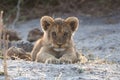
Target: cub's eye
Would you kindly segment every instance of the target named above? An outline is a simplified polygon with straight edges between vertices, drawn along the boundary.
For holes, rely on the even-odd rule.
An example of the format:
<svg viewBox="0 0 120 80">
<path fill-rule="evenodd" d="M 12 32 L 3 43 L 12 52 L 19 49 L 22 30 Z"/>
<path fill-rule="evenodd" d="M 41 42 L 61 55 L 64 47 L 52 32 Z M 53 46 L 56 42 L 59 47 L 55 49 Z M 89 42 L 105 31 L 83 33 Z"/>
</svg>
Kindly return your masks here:
<svg viewBox="0 0 120 80">
<path fill-rule="evenodd" d="M 56 32 L 52 32 L 52 36 L 55 37 L 56 37 Z"/>
<path fill-rule="evenodd" d="M 66 31 L 64 34 L 64 37 L 68 36 L 68 33 Z"/>
</svg>

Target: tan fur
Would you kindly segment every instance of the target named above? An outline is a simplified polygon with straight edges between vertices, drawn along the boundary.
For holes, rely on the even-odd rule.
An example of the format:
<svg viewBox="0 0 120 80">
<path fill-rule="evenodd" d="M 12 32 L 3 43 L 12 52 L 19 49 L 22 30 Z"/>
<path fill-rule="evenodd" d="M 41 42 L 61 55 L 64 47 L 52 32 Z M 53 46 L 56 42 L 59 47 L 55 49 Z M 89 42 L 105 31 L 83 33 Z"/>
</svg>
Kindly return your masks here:
<svg viewBox="0 0 120 80">
<path fill-rule="evenodd" d="M 67 19 L 63 19 L 59 18 L 54 19 L 48 16 L 43 16 L 41 19 L 41 26 L 44 33 L 43 37 L 37 41 L 31 53 L 32 60 L 34 61 L 46 63 L 75 63 L 73 62 L 77 61 L 78 57 L 77 56 L 76 51 L 73 40 L 73 33 L 77 30 L 79 22 L 79 20 L 75 17 L 68 17 Z"/>
</svg>

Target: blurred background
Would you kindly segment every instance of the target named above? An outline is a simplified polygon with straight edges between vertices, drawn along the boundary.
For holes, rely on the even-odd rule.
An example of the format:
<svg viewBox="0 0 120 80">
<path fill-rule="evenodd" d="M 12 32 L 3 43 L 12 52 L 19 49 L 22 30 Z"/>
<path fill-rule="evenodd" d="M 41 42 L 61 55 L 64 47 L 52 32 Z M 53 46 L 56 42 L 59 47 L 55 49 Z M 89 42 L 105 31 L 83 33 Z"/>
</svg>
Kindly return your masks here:
<svg viewBox="0 0 120 80">
<path fill-rule="evenodd" d="M 3 10 L 4 12 L 4 18 L 5 22 L 11 23 L 16 17 L 18 21 L 24 21 L 33 19 L 38 18 L 42 18 L 40 17 L 44 15 L 57 16 L 79 16 L 96 17 L 101 17 L 115 15 L 120 13 L 120 0 L 0 0 L 0 10 Z"/>
</svg>

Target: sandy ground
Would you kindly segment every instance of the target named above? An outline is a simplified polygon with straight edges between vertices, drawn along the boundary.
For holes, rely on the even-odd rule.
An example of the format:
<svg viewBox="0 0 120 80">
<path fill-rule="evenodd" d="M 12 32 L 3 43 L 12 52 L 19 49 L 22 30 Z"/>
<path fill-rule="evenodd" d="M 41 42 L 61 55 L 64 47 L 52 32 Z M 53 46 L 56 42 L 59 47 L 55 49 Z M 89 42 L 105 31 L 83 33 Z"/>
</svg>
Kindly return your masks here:
<svg viewBox="0 0 120 80">
<path fill-rule="evenodd" d="M 8 61 L 8 72 L 10 76 L 10 80 L 120 80 L 120 65 L 118 64 L 96 64 L 92 63 L 82 64 L 61 64 L 63 65 L 57 64 L 44 64 L 40 63 L 26 62 L 21 60 L 19 61 L 10 61 L 12 60 Z M 0 76 L 0 80 L 4 80 L 4 76 Z M 3 70 L 1 66 L 0 70 Z"/>
<path fill-rule="evenodd" d="M 110 24 L 106 23 L 106 18 L 102 18 L 98 19 L 94 18 L 78 17 L 80 18 L 80 25 L 78 30 L 75 34 L 74 36 L 74 40 L 76 45 L 76 48 L 84 54 L 86 55 L 91 54 L 95 56 L 95 58 L 98 58 L 108 60 L 114 62 L 116 62 L 111 64 L 105 63 L 98 64 L 94 63 L 80 64 L 79 63 L 75 64 L 44 64 L 40 63 L 26 62 L 21 60 L 17 61 L 13 61 L 9 60 L 8 63 L 8 72 L 10 76 L 11 80 L 120 80 L 120 25 L 119 27 L 120 23 L 119 22 L 120 16 L 115 16 L 117 17 L 110 17 L 113 19 L 117 20 L 117 23 L 113 24 L 114 23 Z M 23 24 L 20 23 L 16 25 L 16 30 L 19 31 L 19 32 L 23 38 L 23 41 L 26 41 L 27 35 L 29 30 L 33 29 L 31 28 L 39 27 L 39 19 L 35 19 L 37 20 L 34 20 L 22 23 Z M 2 66 L 2 62 L 1 61 L 0 70 L 3 70 Z M 0 76 L 0 80 L 3 80 L 4 76 Z"/>
</svg>

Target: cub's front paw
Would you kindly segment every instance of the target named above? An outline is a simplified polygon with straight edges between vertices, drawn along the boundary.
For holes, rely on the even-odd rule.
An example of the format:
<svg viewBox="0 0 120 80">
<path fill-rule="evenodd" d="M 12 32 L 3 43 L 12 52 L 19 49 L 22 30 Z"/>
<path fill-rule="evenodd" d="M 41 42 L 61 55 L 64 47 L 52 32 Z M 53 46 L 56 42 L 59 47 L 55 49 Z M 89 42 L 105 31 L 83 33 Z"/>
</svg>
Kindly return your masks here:
<svg viewBox="0 0 120 80">
<path fill-rule="evenodd" d="M 59 64 L 60 62 L 58 59 L 54 58 L 50 58 L 46 60 L 45 63 L 52 64 L 50 63 L 55 64 Z"/>
<path fill-rule="evenodd" d="M 72 60 L 65 58 L 60 58 L 60 63 L 63 64 L 71 64 L 72 62 Z"/>
</svg>

